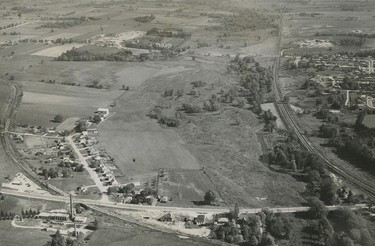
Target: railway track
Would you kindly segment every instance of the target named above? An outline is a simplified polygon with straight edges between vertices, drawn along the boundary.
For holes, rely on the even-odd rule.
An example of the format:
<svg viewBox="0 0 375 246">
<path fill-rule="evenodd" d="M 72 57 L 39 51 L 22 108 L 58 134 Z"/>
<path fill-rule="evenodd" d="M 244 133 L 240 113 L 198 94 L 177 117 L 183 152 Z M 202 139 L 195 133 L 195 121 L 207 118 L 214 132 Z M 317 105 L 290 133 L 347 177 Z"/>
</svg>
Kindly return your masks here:
<svg viewBox="0 0 375 246">
<path fill-rule="evenodd" d="M 31 170 L 26 162 L 20 158 L 17 151 L 11 142 L 11 135 L 8 131 L 11 126 L 12 121 L 14 117 L 18 103 L 18 101 L 22 94 L 21 89 L 15 83 L 5 80 L 1 81 L 11 87 L 11 94 L 8 103 L 5 108 L 2 121 L 3 123 L 3 131 L 0 135 L 0 141 L 3 146 L 4 150 L 13 162 L 28 178 L 41 187 L 45 189 L 54 194 L 65 196 L 69 196 L 70 195 L 58 188 L 47 183 L 41 181 L 37 175 Z"/>
<path fill-rule="evenodd" d="M 341 178 L 358 189 L 362 191 L 370 197 L 375 199 L 375 184 L 362 179 L 362 178 L 338 167 L 335 162 L 327 157 L 312 145 L 310 141 L 301 128 L 295 120 L 292 114 L 292 110 L 288 103 L 276 103 L 275 105 L 279 113 L 281 118 L 288 129 L 296 135 L 299 141 L 306 151 L 313 153 L 323 161 L 326 165 L 327 170 Z M 274 86 L 276 90 L 276 100 L 280 102 L 284 101 L 283 98 L 279 83 L 279 74 L 280 58 L 282 35 L 283 18 L 282 17 L 281 24 L 279 33 L 277 50 L 277 54 L 274 65 Z"/>
</svg>

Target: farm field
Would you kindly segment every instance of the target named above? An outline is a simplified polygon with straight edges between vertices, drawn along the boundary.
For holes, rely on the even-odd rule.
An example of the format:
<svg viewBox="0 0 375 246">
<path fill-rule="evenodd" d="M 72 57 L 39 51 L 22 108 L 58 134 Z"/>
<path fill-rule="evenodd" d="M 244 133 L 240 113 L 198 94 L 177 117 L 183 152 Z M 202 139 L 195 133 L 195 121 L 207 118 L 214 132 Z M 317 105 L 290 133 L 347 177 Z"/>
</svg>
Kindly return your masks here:
<svg viewBox="0 0 375 246">
<path fill-rule="evenodd" d="M 50 233 L 48 232 L 44 232 L 40 230 L 31 229 L 27 229 L 13 228 L 10 223 L 9 219 L 8 221 L 0 221 L 0 232 L 1 242 L 3 245 L 12 246 L 25 245 L 36 246 L 40 246 L 42 242 L 46 242 L 51 239 L 50 238 Z"/>
</svg>

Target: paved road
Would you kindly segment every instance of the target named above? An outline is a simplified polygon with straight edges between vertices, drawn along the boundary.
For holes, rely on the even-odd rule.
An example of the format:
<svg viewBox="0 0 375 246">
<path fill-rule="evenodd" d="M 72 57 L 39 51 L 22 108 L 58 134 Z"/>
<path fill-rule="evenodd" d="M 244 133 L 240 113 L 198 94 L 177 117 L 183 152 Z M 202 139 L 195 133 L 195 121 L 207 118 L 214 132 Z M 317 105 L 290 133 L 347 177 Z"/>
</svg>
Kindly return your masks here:
<svg viewBox="0 0 375 246">
<path fill-rule="evenodd" d="M 90 175 L 92 179 L 101 192 L 102 193 L 107 192 L 107 186 L 106 188 L 100 180 L 100 179 L 98 175 L 93 169 L 89 167 L 89 165 L 86 160 L 81 153 L 76 145 L 73 140 L 73 135 L 66 137 L 66 139 L 72 147 L 75 152 L 77 155 L 81 163 L 88 172 Z"/>
<path fill-rule="evenodd" d="M 232 208 L 226 207 L 199 207 L 189 208 L 179 207 L 157 206 L 149 206 L 130 204 L 125 204 L 110 202 L 106 202 L 95 200 L 74 198 L 74 202 L 78 203 L 82 203 L 88 205 L 121 209 L 144 211 L 155 211 L 186 212 L 209 213 L 223 213 L 228 212 Z M 31 193 L 20 192 L 11 190 L 4 189 L 0 189 L 0 193 L 19 197 L 50 201 L 69 203 L 69 197 L 47 195 Z M 267 208 L 273 211 L 279 213 L 290 213 L 307 211 L 310 207 L 305 206 L 301 207 L 283 207 Z M 264 208 L 241 208 L 240 211 L 242 213 L 256 213 L 260 212 Z M 355 209 L 364 208 L 368 206 L 365 204 L 357 204 L 359 205 L 347 206 L 348 207 Z M 327 206 L 328 210 L 335 210 L 343 206 Z"/>
</svg>

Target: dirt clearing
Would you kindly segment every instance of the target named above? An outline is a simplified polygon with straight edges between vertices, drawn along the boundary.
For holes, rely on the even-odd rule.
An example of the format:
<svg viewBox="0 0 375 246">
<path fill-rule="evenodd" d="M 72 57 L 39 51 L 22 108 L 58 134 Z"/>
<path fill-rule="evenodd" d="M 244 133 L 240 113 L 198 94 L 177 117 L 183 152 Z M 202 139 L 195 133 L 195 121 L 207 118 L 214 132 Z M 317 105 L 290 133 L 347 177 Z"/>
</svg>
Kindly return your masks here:
<svg viewBox="0 0 375 246">
<path fill-rule="evenodd" d="M 36 56 L 53 57 L 57 57 L 61 55 L 63 53 L 74 48 L 78 48 L 84 46 L 84 44 L 81 44 L 73 43 L 71 44 L 66 44 L 58 46 L 47 48 L 36 52 L 31 54 L 32 55 Z"/>
</svg>

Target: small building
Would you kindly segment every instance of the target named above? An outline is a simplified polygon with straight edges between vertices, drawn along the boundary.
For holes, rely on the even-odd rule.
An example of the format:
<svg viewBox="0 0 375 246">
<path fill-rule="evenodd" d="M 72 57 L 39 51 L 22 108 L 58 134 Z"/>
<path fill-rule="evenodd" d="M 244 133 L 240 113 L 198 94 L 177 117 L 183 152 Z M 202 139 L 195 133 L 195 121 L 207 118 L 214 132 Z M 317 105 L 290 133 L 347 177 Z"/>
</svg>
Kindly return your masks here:
<svg viewBox="0 0 375 246">
<path fill-rule="evenodd" d="M 160 202 L 163 203 L 167 203 L 168 201 L 168 196 L 163 196 L 160 198 Z"/>
<path fill-rule="evenodd" d="M 97 112 L 96 113 L 100 116 L 104 117 L 104 118 L 108 116 L 109 114 L 109 109 L 107 108 L 98 108 Z"/>
<path fill-rule="evenodd" d="M 341 111 L 339 110 L 329 110 L 329 113 L 336 114 L 341 114 Z"/>
<path fill-rule="evenodd" d="M 194 217 L 194 221 L 197 225 L 201 225 L 205 223 L 205 215 L 198 215 L 195 219 Z"/>
<path fill-rule="evenodd" d="M 87 221 L 87 217 L 81 216 L 75 216 L 74 221 L 74 222 L 81 223 L 86 223 Z"/>
<path fill-rule="evenodd" d="M 227 218 L 220 218 L 216 221 L 220 224 L 224 224 L 229 223 L 229 219 Z"/>
<path fill-rule="evenodd" d="M 131 202 L 133 198 L 131 196 L 127 196 L 129 197 L 124 198 L 123 203 L 130 203 Z"/>
</svg>

